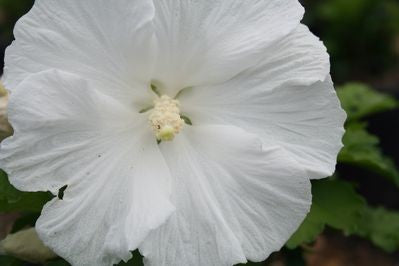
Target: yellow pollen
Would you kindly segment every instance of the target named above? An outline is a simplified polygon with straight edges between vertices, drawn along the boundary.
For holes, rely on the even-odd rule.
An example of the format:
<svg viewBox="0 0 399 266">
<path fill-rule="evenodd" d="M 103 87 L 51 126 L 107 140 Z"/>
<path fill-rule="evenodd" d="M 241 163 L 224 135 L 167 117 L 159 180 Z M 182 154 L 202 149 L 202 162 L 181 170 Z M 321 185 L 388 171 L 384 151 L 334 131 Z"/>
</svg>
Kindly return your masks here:
<svg viewBox="0 0 399 266">
<path fill-rule="evenodd" d="M 157 140 L 162 141 L 172 141 L 176 135 L 180 132 L 184 124 L 184 120 L 180 116 L 179 101 L 171 98 L 166 95 L 164 95 L 154 100 L 154 107 L 149 116 L 149 120 L 152 128 L 156 136 Z"/>
</svg>

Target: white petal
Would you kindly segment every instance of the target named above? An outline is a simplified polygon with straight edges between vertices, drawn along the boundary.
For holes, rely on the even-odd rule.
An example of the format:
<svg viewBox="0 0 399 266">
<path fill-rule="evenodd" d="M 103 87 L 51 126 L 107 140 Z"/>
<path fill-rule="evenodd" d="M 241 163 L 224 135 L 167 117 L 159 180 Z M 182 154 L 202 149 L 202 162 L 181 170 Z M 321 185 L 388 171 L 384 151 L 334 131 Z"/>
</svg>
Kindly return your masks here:
<svg viewBox="0 0 399 266">
<path fill-rule="evenodd" d="M 258 135 L 265 141 L 273 141 L 287 150 L 308 170 L 311 178 L 322 178 L 330 175 L 334 172 L 337 154 L 342 146 L 341 139 L 344 131 L 343 126 L 346 117 L 345 113 L 341 108 L 329 74 L 329 60 L 324 45 L 304 26 L 300 26 L 294 33 L 275 46 L 266 56 L 263 63 L 238 76 L 222 85 L 195 88 L 182 94 L 180 98 L 183 112 L 190 117 L 194 124 L 230 124 L 238 126 Z"/>
<path fill-rule="evenodd" d="M 265 52 L 266 48 L 296 28 L 303 14 L 303 9 L 297 0 L 257 0 L 253 1 L 231 0 L 158 0 L 154 1 L 156 12 L 154 24 L 158 41 L 159 53 L 155 78 L 161 82 L 170 95 L 185 87 L 207 84 L 211 84 L 227 80 L 248 67 L 254 65 L 258 60 L 259 56 Z"/>
<path fill-rule="evenodd" d="M 151 1 L 143 0 L 121 0 L 117 1 L 101 0 L 41 0 L 35 2 L 31 11 L 20 19 L 15 27 L 14 34 L 16 39 L 6 52 L 4 82 L 7 89 L 12 90 L 24 79 L 30 74 L 53 68 L 77 74 L 98 83 L 105 92 L 122 100 L 134 98 L 137 102 L 146 100 L 147 86 L 152 72 L 155 46 L 152 22 L 154 11 Z"/>
<path fill-rule="evenodd" d="M 169 184 L 170 180 L 169 171 L 157 146 L 146 119 L 121 105 L 114 99 L 93 89 L 92 84 L 72 75 L 53 70 L 32 75 L 21 83 L 10 97 L 9 114 L 11 123 L 14 127 L 15 134 L 1 143 L 0 156 L 0 167 L 9 173 L 10 182 L 19 189 L 30 191 L 49 190 L 56 194 L 61 187 L 68 185 L 63 200 L 56 198 L 46 205 L 37 223 L 37 230 L 44 243 L 74 265 L 84 266 L 100 265 L 108 266 L 131 257 L 130 251 L 135 249 L 150 231 L 164 222 L 174 209 L 168 200 L 170 189 Z"/>
<path fill-rule="evenodd" d="M 147 265 L 166 266 L 204 266 L 230 266 L 237 263 L 246 262 L 246 258 L 253 261 L 262 261 L 272 252 L 280 249 L 300 224 L 308 212 L 311 200 L 310 183 L 301 167 L 282 150 L 276 146 L 263 146 L 260 139 L 237 128 L 229 126 L 213 126 L 197 127 L 188 127 L 171 143 L 162 143 L 161 148 L 173 177 L 172 201 L 176 207 L 176 211 L 166 223 L 149 235 L 140 248 L 141 253 L 145 256 Z"/>
</svg>

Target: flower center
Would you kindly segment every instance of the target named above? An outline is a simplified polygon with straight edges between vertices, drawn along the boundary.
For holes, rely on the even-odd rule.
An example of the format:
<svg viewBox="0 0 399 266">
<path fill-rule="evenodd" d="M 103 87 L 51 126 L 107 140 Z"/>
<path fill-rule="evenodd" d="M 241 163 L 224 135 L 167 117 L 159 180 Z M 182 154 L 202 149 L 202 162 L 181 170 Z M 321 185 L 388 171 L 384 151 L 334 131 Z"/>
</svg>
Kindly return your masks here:
<svg viewBox="0 0 399 266">
<path fill-rule="evenodd" d="M 154 107 L 149 115 L 149 121 L 158 141 L 169 141 L 173 140 L 176 135 L 180 132 L 184 124 L 184 120 L 181 118 L 180 114 L 179 101 L 170 97 L 166 95 L 163 95 L 154 100 Z"/>
</svg>

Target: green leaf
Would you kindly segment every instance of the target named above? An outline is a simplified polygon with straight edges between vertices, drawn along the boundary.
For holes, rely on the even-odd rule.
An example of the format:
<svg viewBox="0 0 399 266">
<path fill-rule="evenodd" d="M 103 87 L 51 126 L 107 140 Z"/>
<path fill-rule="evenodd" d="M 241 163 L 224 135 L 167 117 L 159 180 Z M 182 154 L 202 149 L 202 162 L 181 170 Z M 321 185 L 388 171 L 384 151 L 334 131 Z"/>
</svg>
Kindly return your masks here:
<svg viewBox="0 0 399 266">
<path fill-rule="evenodd" d="M 365 208 L 365 200 L 360 196 L 356 192 L 351 184 L 343 181 L 335 180 L 318 180 L 312 182 L 313 203 L 310 212 L 300 227 L 287 243 L 287 247 L 292 249 L 304 243 L 308 243 L 313 242 L 316 238 L 323 230 L 326 225 L 336 229 L 341 230 L 348 234 L 356 230 L 359 219 L 361 219 Z"/>
<path fill-rule="evenodd" d="M 348 120 L 357 120 L 373 114 L 390 110 L 398 107 L 398 102 L 392 97 L 388 95 L 380 93 L 372 89 L 366 85 L 359 83 L 350 83 L 346 85 L 337 89 L 337 94 L 341 101 L 342 106 L 348 114 Z"/>
<path fill-rule="evenodd" d="M 381 208 L 367 208 L 365 212 L 364 216 L 362 220 L 359 224 L 356 234 L 368 239 L 377 246 L 388 252 L 393 252 L 399 249 L 399 212 L 389 211 L 385 209 Z"/>
<path fill-rule="evenodd" d="M 338 157 L 338 162 L 358 166 L 370 170 L 389 179 L 399 186 L 399 172 L 390 158 L 384 155 L 379 147 L 379 138 L 367 132 L 365 123 L 349 123 L 346 128 L 346 132 L 343 139 L 344 147 L 341 151 Z"/>
<path fill-rule="evenodd" d="M 25 263 L 15 258 L 7 256 L 0 256 L 0 265 L 3 266 L 23 266 Z"/>
<path fill-rule="evenodd" d="M 5 172 L 0 170 L 0 212 L 21 211 L 36 212 L 40 212 L 43 206 L 46 202 L 52 198 L 52 194 L 45 192 L 22 192 L 13 187 L 9 182 L 8 178 Z"/>
</svg>

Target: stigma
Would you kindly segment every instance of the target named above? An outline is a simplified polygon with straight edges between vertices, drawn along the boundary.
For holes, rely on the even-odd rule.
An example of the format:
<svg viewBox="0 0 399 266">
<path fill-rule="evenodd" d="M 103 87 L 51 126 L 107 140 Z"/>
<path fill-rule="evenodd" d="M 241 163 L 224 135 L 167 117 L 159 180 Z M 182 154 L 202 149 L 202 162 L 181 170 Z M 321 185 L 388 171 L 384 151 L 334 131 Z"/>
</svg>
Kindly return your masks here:
<svg viewBox="0 0 399 266">
<path fill-rule="evenodd" d="M 153 130 L 158 141 L 172 141 L 175 137 L 181 130 L 184 124 L 184 120 L 180 117 L 180 105 L 179 101 L 170 97 L 166 95 L 163 95 L 154 100 L 154 107 L 149 115 L 150 124 Z"/>
</svg>

